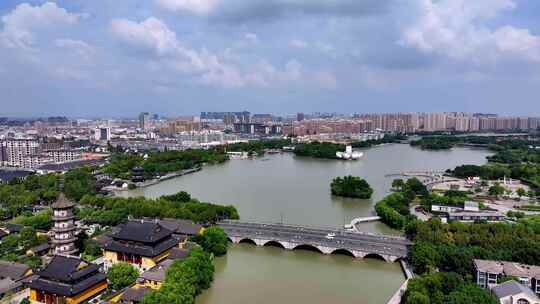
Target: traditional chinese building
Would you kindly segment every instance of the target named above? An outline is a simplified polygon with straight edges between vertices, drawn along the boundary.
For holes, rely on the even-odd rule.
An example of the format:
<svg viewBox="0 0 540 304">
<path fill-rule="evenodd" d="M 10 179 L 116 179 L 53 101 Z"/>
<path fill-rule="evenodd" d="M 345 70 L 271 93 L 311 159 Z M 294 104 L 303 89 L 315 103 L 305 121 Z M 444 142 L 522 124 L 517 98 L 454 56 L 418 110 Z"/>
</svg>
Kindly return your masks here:
<svg viewBox="0 0 540 304">
<path fill-rule="evenodd" d="M 75 246 L 75 241 L 76 241 L 74 220 L 75 218 L 73 211 L 74 203 L 72 202 L 61 192 L 55 203 L 52 204 L 53 214 L 52 219 L 54 223 L 52 230 L 54 232 L 54 236 L 52 240 L 54 247 L 54 253 L 57 254 L 73 255 L 77 252 L 77 248 Z"/>
<path fill-rule="evenodd" d="M 77 304 L 88 300 L 94 297 L 107 288 L 107 276 L 99 271 L 99 266 L 85 261 L 77 257 L 56 255 L 51 261 L 43 270 L 37 272 L 36 277 L 29 282 L 30 294 L 30 299 L 39 303 L 54 304 Z"/>
<path fill-rule="evenodd" d="M 107 270 L 113 263 L 122 262 L 128 262 L 140 270 L 145 271 L 155 266 L 169 255 L 172 248 L 177 247 L 181 241 L 178 237 L 173 235 L 173 231 L 162 226 L 158 221 L 152 220 L 129 220 L 115 229 L 117 231 L 110 234 L 107 240 L 102 243 L 105 261 L 104 265 Z"/>
</svg>

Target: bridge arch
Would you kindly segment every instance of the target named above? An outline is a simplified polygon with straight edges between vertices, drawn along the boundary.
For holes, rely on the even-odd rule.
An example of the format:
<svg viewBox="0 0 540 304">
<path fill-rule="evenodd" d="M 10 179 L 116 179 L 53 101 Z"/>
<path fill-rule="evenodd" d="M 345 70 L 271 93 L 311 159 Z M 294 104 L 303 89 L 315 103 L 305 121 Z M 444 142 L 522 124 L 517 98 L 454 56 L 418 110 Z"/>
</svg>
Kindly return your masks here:
<svg viewBox="0 0 540 304">
<path fill-rule="evenodd" d="M 344 255 L 354 257 L 356 256 L 350 250 L 346 249 L 336 249 L 331 252 L 332 255 Z"/>
<path fill-rule="evenodd" d="M 292 248 L 292 250 L 304 250 L 318 252 L 324 254 L 324 253 L 322 250 L 315 246 L 307 244 L 299 244 Z"/>
<path fill-rule="evenodd" d="M 240 239 L 238 243 L 242 243 L 255 245 L 256 247 L 257 243 L 253 239 L 249 238 L 242 238 L 244 239 Z"/>
<path fill-rule="evenodd" d="M 387 258 L 383 255 L 376 253 L 369 253 L 365 255 L 364 258 L 370 258 L 384 261 L 388 262 Z"/>
<path fill-rule="evenodd" d="M 271 240 L 266 242 L 262 245 L 264 246 L 277 247 L 284 249 L 286 249 L 285 245 L 278 241 Z"/>
</svg>

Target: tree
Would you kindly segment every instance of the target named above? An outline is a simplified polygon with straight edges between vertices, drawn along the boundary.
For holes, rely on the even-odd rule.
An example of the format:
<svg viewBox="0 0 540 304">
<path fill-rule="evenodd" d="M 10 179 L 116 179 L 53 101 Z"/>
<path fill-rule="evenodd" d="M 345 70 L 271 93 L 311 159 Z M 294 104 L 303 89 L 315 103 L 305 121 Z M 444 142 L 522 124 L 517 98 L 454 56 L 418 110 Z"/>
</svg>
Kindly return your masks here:
<svg viewBox="0 0 540 304">
<path fill-rule="evenodd" d="M 185 203 L 191 201 L 191 195 L 188 193 L 184 191 L 181 191 L 173 195 L 163 196 L 164 199 L 170 200 L 168 201 L 180 202 Z"/>
<path fill-rule="evenodd" d="M 505 188 L 498 183 L 495 183 L 494 185 L 490 187 L 488 191 L 490 195 L 497 197 L 505 193 Z"/>
<path fill-rule="evenodd" d="M 402 190 L 405 185 L 405 181 L 404 183 L 403 179 L 394 179 L 392 182 L 392 188 L 400 190 Z"/>
<path fill-rule="evenodd" d="M 491 294 L 485 290 L 472 283 L 468 283 L 459 290 L 453 292 L 448 295 L 448 299 L 446 303 L 451 304 L 475 304 L 479 303 L 486 304 L 497 304 L 498 302 L 496 298 Z"/>
<path fill-rule="evenodd" d="M 199 244 L 204 250 L 213 254 L 216 256 L 221 256 L 227 253 L 228 242 L 227 235 L 224 230 L 220 227 L 216 226 L 212 226 L 204 230 L 203 235 L 194 236 L 193 240 Z"/>
<path fill-rule="evenodd" d="M 407 297 L 406 304 L 429 304 L 431 303 L 429 297 L 419 292 L 413 291 L 415 292 L 411 292 Z"/>
<path fill-rule="evenodd" d="M 358 198 L 365 199 L 369 199 L 373 193 L 373 190 L 367 182 L 367 181 L 359 177 L 351 176 L 346 176 L 344 177 L 340 177 L 334 178 L 331 184 L 331 193 L 338 196 Z"/>
<path fill-rule="evenodd" d="M 78 201 L 86 194 L 96 194 L 96 189 L 95 180 L 92 174 L 92 170 L 88 167 L 81 168 L 72 170 L 65 174 L 65 182 L 64 191 L 67 196 L 72 199 Z"/>
<path fill-rule="evenodd" d="M 521 197 L 526 196 L 527 193 L 526 190 L 520 187 L 520 189 L 519 187 L 516 191 L 516 193 L 519 197 L 521 200 Z"/>
<path fill-rule="evenodd" d="M 25 298 L 18 303 L 20 304 L 31 304 L 31 301 L 27 298 Z"/>
<path fill-rule="evenodd" d="M 26 250 L 39 244 L 39 242 L 35 229 L 31 227 L 23 227 L 20 232 L 19 235 L 19 240 L 21 247 L 22 245 L 23 250 Z"/>
<path fill-rule="evenodd" d="M 428 272 L 439 264 L 440 259 L 440 255 L 432 245 L 426 242 L 417 242 L 413 247 L 411 261 L 412 265 L 417 273 L 423 273 Z"/>
<path fill-rule="evenodd" d="M 114 290 L 119 290 L 128 286 L 135 282 L 135 281 L 139 275 L 138 271 L 135 267 L 128 263 L 124 262 L 120 262 L 115 264 L 108 270 L 107 275 L 110 285 Z"/>
</svg>

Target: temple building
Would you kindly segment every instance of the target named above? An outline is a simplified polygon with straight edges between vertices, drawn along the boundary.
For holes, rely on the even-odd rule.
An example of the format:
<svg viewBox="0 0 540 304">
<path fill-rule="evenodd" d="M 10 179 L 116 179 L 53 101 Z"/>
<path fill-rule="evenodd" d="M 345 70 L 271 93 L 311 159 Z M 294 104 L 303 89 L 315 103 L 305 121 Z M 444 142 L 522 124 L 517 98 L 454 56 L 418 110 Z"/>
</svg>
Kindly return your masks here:
<svg viewBox="0 0 540 304">
<path fill-rule="evenodd" d="M 101 243 L 104 253 L 104 266 L 106 270 L 115 263 L 120 262 L 128 262 L 140 270 L 145 271 L 155 266 L 161 261 L 168 257 L 172 248 L 177 247 L 181 240 L 173 231 L 164 227 L 157 220 L 130 220 L 114 229 L 117 230 L 111 234 Z"/>
<path fill-rule="evenodd" d="M 107 276 L 99 271 L 99 266 L 85 261 L 77 257 L 56 255 L 45 268 L 36 273 L 36 277 L 29 282 L 30 294 L 30 299 L 36 302 L 50 304 L 76 304 L 84 302 L 94 297 L 107 288 Z"/>
<path fill-rule="evenodd" d="M 77 251 L 75 244 L 76 239 L 75 232 L 76 228 L 74 222 L 75 217 L 73 213 L 74 202 L 72 202 L 61 192 L 55 203 L 52 204 L 53 214 L 52 219 L 54 222 L 52 229 L 54 236 L 52 240 L 54 247 L 54 254 L 74 255 Z"/>
</svg>

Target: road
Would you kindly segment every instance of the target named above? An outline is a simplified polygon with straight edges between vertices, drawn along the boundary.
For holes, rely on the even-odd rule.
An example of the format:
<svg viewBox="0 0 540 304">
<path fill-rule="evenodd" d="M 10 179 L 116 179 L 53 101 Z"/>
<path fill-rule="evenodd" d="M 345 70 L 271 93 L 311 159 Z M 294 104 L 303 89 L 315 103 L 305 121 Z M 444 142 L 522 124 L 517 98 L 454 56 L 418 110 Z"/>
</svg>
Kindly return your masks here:
<svg viewBox="0 0 540 304">
<path fill-rule="evenodd" d="M 406 238 L 367 233 L 352 233 L 337 229 L 316 228 L 274 224 L 252 223 L 228 222 L 219 223 L 230 236 L 263 239 L 309 245 L 316 245 L 339 249 L 359 250 L 360 251 L 405 257 L 408 253 L 408 247 L 412 244 Z M 326 237 L 330 234 L 335 234 L 333 238 Z"/>
</svg>

